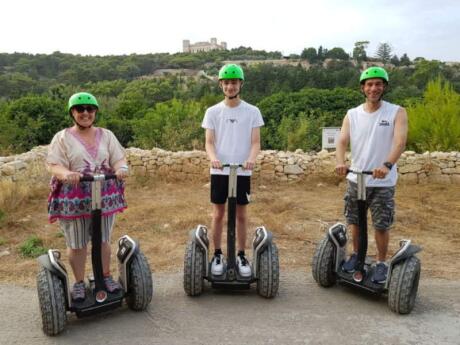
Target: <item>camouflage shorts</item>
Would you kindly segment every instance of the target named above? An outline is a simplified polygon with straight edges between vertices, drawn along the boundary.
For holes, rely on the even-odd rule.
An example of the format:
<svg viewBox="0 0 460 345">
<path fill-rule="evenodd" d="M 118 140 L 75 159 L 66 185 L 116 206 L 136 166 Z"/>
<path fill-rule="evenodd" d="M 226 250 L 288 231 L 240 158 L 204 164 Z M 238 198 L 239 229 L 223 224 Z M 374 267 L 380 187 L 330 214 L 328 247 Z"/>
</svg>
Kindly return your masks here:
<svg viewBox="0 0 460 345">
<path fill-rule="evenodd" d="M 373 225 L 376 230 L 389 230 L 394 221 L 395 205 L 394 199 L 395 187 L 366 187 L 366 200 L 367 208 L 370 208 L 371 212 Z M 344 214 L 348 224 L 358 224 L 357 188 L 357 184 L 348 181 L 348 185 L 344 200 L 345 201 Z"/>
</svg>

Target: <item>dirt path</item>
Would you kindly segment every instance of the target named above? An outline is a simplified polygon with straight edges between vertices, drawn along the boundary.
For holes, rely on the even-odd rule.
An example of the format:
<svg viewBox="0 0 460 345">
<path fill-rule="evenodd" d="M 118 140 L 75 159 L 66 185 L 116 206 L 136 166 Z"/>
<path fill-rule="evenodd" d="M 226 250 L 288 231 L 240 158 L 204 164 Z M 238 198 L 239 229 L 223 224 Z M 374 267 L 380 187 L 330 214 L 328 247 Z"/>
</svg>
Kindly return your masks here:
<svg viewBox="0 0 460 345">
<path fill-rule="evenodd" d="M 10 285 L 0 285 L 0 344 L 36 345 L 45 344 L 177 344 L 326 344 L 339 343 L 343 345 L 352 344 L 457 344 L 460 337 L 460 282 L 422 278 L 417 302 L 411 315 L 399 316 L 390 311 L 384 298 L 377 298 L 340 285 L 327 289 L 318 287 L 311 277 L 311 273 L 303 270 L 282 271 L 279 294 L 274 300 L 267 300 L 258 296 L 254 289 L 236 293 L 216 291 L 207 288 L 202 296 L 195 298 L 186 297 L 182 289 L 182 273 L 159 273 L 154 275 L 154 297 L 147 312 L 135 313 L 125 307 L 105 314 L 84 319 L 76 319 L 73 315 L 69 317 L 67 328 L 60 336 L 51 338 L 42 333 L 35 288 L 20 288 Z"/>
</svg>

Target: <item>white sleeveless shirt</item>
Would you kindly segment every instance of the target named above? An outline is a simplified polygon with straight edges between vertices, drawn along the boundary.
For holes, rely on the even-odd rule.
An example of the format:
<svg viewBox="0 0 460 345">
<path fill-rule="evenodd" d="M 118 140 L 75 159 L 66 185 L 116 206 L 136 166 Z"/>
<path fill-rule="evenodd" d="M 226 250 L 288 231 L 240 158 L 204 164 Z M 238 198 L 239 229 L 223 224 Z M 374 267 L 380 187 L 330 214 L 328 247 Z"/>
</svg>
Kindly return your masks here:
<svg viewBox="0 0 460 345">
<path fill-rule="evenodd" d="M 399 106 L 383 101 L 380 108 L 373 113 L 369 113 L 364 110 L 363 104 L 348 111 L 348 116 L 350 131 L 350 140 L 352 160 L 351 168 L 363 170 L 372 170 L 376 168 L 381 167 L 386 160 L 392 148 L 394 133 L 394 125 L 395 119 Z M 384 179 L 375 179 L 370 176 L 366 176 L 366 186 L 375 187 L 386 187 L 395 186 L 397 181 L 397 167 L 396 163 Z M 348 173 L 347 179 L 357 184 L 356 174 Z"/>
</svg>

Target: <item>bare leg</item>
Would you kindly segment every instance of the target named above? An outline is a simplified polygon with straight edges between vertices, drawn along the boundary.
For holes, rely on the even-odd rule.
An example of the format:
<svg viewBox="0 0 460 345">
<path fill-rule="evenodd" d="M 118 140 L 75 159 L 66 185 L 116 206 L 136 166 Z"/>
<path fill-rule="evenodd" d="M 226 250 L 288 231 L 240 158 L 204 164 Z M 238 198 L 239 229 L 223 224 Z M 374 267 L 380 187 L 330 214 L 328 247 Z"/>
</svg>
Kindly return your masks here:
<svg viewBox="0 0 460 345">
<path fill-rule="evenodd" d="M 104 276 L 109 274 L 110 272 L 110 266 L 111 250 L 110 243 L 106 242 L 102 242 L 101 247 L 102 252 L 101 254 L 102 260 L 103 272 Z"/>
<path fill-rule="evenodd" d="M 221 248 L 221 242 L 223 226 L 224 219 L 225 213 L 225 204 L 213 204 L 213 216 L 212 220 L 213 238 L 214 248 L 217 249 Z"/>
<path fill-rule="evenodd" d="M 386 259 L 388 249 L 389 239 L 389 231 L 387 230 L 377 230 L 376 228 L 375 233 L 375 239 L 378 253 L 377 258 L 378 261 L 385 261 Z"/>
<path fill-rule="evenodd" d="M 84 280 L 85 268 L 86 259 L 87 253 L 87 247 L 86 247 L 79 249 L 75 249 L 67 248 L 67 252 L 69 259 L 70 264 L 72 268 L 76 281 L 79 282 Z"/>
<path fill-rule="evenodd" d="M 351 231 L 352 236 L 353 252 L 357 253 L 358 252 L 359 242 L 359 228 L 357 224 L 349 224 L 348 226 L 350 231 Z"/>
<path fill-rule="evenodd" d="M 247 229 L 248 225 L 247 209 L 246 205 L 237 205 L 236 214 L 237 212 L 237 229 L 238 251 L 242 250 L 244 251 L 246 244 Z"/>
</svg>

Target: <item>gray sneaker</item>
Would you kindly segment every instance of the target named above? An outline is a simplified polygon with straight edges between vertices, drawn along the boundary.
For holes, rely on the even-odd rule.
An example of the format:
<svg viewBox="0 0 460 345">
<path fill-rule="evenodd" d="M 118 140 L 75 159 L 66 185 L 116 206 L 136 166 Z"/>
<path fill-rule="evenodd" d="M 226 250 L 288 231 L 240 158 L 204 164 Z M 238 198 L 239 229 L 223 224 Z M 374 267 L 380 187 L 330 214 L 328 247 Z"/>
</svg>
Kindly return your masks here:
<svg viewBox="0 0 460 345">
<path fill-rule="evenodd" d="M 113 280 L 112 276 L 106 276 L 108 277 L 104 277 L 104 281 L 106 288 L 106 290 L 110 293 L 118 292 L 122 288 L 120 284 L 117 281 Z"/>
<path fill-rule="evenodd" d="M 78 282 L 74 283 L 71 293 L 72 299 L 73 301 L 78 302 L 84 301 L 86 296 L 86 287 L 84 282 L 82 281 L 83 282 Z"/>
</svg>

